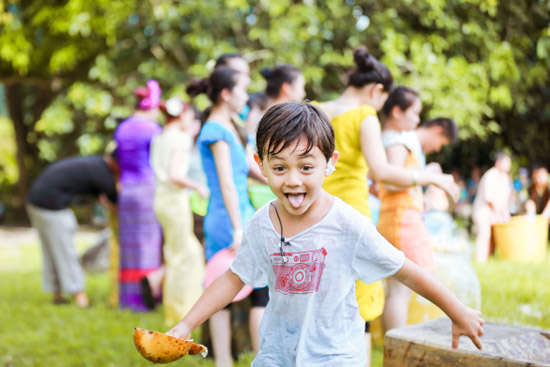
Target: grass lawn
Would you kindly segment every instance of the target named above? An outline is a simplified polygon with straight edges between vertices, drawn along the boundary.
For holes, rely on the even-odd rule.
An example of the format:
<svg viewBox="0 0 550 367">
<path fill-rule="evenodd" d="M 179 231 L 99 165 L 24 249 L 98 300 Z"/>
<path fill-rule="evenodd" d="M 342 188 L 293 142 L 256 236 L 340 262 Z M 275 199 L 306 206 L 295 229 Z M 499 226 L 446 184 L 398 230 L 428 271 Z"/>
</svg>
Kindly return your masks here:
<svg viewBox="0 0 550 367">
<path fill-rule="evenodd" d="M 0 367 L 47 366 L 152 366 L 135 351 L 131 334 L 135 326 L 157 330 L 166 330 L 160 309 L 151 313 L 141 314 L 109 308 L 107 302 L 109 287 L 107 274 L 87 275 L 87 286 L 94 306 L 84 310 L 77 309 L 74 305 L 53 306 L 50 302 L 50 296 L 41 291 L 40 256 L 39 244 L 35 241 L 13 245 L 0 238 Z M 482 286 L 482 310 L 487 320 L 515 324 L 521 324 L 550 330 L 550 279 L 549 262 L 535 265 L 521 265 L 503 261 L 494 260 L 476 267 Z M 172 363 L 176 366 L 215 366 L 211 358 L 204 360 L 200 357 L 190 357 Z M 372 366 L 382 366 L 382 347 L 375 347 Z M 249 353 L 241 356 L 236 366 L 248 366 L 253 356 Z M 79 240 L 78 246 L 81 251 L 92 243 Z"/>
</svg>

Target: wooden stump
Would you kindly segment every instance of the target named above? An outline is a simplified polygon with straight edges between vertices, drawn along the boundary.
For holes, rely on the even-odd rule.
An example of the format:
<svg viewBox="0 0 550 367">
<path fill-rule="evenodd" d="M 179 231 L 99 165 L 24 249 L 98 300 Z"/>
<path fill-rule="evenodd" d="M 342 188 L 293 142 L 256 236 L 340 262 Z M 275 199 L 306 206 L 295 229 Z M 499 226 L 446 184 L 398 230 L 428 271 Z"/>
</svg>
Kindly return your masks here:
<svg viewBox="0 0 550 367">
<path fill-rule="evenodd" d="M 484 349 L 480 352 L 467 337 L 460 337 L 459 349 L 451 350 L 451 321 L 445 317 L 436 320 L 392 330 L 387 333 L 384 340 L 384 367 L 457 366 L 474 367 L 513 367 L 526 366 L 535 367 L 550 366 L 550 333 L 535 329 L 494 323 L 485 323 L 484 328 L 484 335 L 481 340 Z"/>
</svg>

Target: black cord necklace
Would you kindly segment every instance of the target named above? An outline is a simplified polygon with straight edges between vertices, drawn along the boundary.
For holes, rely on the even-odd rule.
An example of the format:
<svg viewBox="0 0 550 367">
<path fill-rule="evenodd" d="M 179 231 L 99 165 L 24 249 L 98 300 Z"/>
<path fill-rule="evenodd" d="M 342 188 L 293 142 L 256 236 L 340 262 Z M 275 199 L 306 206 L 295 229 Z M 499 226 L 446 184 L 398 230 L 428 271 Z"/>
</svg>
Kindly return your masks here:
<svg viewBox="0 0 550 367">
<path fill-rule="evenodd" d="M 285 255 L 284 253 L 283 246 L 287 246 L 291 245 L 289 241 L 286 240 L 283 234 L 283 226 L 276 206 L 272 203 L 269 204 L 273 207 L 279 223 L 281 232 L 280 239 L 280 255 L 282 259 L 283 264 L 284 263 L 288 262 L 288 260 Z"/>
</svg>

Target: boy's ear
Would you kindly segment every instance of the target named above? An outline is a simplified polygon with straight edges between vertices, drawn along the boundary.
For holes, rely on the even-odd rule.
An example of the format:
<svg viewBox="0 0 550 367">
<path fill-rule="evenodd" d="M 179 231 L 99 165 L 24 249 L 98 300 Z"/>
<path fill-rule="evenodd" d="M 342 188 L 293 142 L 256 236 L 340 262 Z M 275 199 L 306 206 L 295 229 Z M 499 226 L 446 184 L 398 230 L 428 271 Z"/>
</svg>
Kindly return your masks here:
<svg viewBox="0 0 550 367">
<path fill-rule="evenodd" d="M 331 158 L 334 165 L 336 165 L 337 162 L 339 158 L 339 152 L 336 150 L 335 150 L 332 155 Z"/>
<path fill-rule="evenodd" d="M 254 159 L 260 168 L 263 176 L 267 178 L 263 164 L 263 163 L 259 157 L 260 156 L 256 153 L 254 153 Z"/>
<path fill-rule="evenodd" d="M 260 159 L 258 154 L 256 153 L 254 153 L 254 159 L 259 166 L 262 167 L 262 161 Z"/>
<path fill-rule="evenodd" d="M 338 151 L 334 151 L 327 163 L 327 166 L 325 172 L 325 176 L 329 176 L 330 175 L 335 171 L 335 167 L 339 157 L 339 153 Z"/>
</svg>

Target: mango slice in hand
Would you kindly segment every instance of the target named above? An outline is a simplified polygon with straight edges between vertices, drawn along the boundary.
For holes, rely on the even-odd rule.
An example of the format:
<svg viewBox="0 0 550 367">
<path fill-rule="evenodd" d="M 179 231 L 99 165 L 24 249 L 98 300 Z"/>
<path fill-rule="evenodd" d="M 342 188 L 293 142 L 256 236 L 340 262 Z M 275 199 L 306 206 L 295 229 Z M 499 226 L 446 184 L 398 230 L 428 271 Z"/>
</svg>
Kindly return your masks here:
<svg viewBox="0 0 550 367">
<path fill-rule="evenodd" d="M 205 358 L 208 352 L 206 347 L 188 340 L 181 339 L 158 332 L 139 328 L 135 328 L 133 336 L 136 347 L 142 356 L 148 360 L 155 363 L 168 363 L 176 360 L 188 354 L 194 355 L 199 353 Z"/>
</svg>

